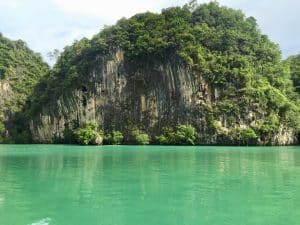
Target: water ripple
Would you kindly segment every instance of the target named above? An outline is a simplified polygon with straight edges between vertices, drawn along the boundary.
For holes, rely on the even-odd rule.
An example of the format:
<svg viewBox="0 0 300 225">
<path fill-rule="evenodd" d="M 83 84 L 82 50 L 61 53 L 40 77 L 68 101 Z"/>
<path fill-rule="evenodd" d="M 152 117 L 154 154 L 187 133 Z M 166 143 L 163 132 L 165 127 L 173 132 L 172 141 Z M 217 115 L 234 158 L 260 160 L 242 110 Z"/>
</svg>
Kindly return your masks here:
<svg viewBox="0 0 300 225">
<path fill-rule="evenodd" d="M 49 225 L 51 220 L 51 219 L 47 217 L 48 218 L 44 218 L 38 221 L 32 223 L 29 225 Z"/>
</svg>

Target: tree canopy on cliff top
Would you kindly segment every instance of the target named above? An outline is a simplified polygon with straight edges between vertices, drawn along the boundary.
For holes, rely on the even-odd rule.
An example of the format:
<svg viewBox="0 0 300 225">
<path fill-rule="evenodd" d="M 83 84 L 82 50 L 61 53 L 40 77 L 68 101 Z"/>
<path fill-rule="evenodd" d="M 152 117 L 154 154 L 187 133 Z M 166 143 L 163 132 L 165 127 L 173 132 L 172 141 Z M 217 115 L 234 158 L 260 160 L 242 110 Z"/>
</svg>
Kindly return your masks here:
<svg viewBox="0 0 300 225">
<path fill-rule="evenodd" d="M 21 108 L 28 96 L 28 95 L 32 93 L 33 88 L 40 79 L 45 76 L 49 69 L 49 66 L 45 62 L 44 63 L 40 54 L 34 52 L 27 47 L 26 43 L 20 40 L 14 41 L 4 37 L 0 32 L 0 82 L 6 81 L 10 86 L 12 88 L 13 94 L 6 99 L 5 100 L 4 105 L 0 105 L 0 111 L 4 110 L 1 107 L 5 107 L 11 111 L 15 111 Z"/>
</svg>

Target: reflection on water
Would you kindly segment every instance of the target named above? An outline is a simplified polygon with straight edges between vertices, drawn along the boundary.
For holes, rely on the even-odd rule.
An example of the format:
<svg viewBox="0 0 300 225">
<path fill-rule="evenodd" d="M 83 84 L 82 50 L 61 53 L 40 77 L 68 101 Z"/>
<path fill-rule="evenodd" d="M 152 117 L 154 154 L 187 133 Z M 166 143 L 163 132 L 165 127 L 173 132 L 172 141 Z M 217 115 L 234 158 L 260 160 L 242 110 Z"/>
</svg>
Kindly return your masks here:
<svg viewBox="0 0 300 225">
<path fill-rule="evenodd" d="M 0 196 L 0 207 L 1 207 L 4 201 L 4 198 Z"/>
<path fill-rule="evenodd" d="M 92 224 L 118 225 L 147 224 L 190 224 L 273 224 L 297 224 L 296 221 L 300 221 L 300 149 L 295 147 L 283 148 L 253 148 L 181 147 L 134 147 L 130 146 L 116 147 L 90 147 L 84 148 L 76 146 L 28 146 L 0 146 L 0 224 L 10 225 L 25 224 L 57 224 L 61 225 Z M 46 218 L 41 221 L 35 218 Z"/>
<path fill-rule="evenodd" d="M 42 219 L 38 221 L 31 224 L 29 225 L 49 225 L 51 220 L 50 218 L 46 218 Z"/>
</svg>

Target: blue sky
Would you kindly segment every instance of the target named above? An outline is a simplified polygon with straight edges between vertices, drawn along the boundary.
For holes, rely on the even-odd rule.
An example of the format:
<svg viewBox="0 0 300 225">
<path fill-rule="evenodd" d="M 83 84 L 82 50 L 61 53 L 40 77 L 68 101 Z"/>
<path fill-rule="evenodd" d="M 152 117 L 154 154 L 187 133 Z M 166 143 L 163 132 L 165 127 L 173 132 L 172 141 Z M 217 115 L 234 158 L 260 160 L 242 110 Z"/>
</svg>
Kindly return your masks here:
<svg viewBox="0 0 300 225">
<path fill-rule="evenodd" d="M 62 49 L 64 46 L 72 44 L 75 39 L 79 39 L 83 37 L 90 37 L 99 32 L 104 25 L 112 25 L 119 19 L 123 17 L 129 17 L 139 12 L 150 11 L 158 12 L 163 8 L 178 5 L 182 5 L 188 2 L 188 0 L 86 0 L 0 0 L 0 31 L 3 35 L 12 39 L 22 39 L 27 42 L 28 46 L 37 52 L 41 52 L 47 61 L 46 53 L 54 49 Z M 298 29 L 298 21 L 300 21 L 300 0 L 218 0 L 220 4 L 242 10 L 246 15 L 255 17 L 263 33 L 269 35 L 272 40 L 280 45 L 284 57 L 293 54 L 300 53 L 300 29 Z M 198 3 L 209 2 L 202 0 L 198 0 Z"/>
</svg>

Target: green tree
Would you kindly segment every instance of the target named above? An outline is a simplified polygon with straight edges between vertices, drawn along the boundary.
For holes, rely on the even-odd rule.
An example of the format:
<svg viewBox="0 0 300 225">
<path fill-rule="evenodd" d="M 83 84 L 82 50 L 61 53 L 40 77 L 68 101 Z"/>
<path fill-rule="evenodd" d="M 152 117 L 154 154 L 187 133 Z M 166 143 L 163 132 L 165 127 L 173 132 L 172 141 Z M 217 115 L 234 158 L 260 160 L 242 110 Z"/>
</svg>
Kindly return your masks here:
<svg viewBox="0 0 300 225">
<path fill-rule="evenodd" d="M 251 128 L 234 128 L 230 133 L 231 138 L 232 138 L 234 143 L 232 144 L 245 145 L 253 145 L 257 144 L 257 139 L 258 137 L 254 130 Z"/>
<path fill-rule="evenodd" d="M 178 125 L 174 131 L 172 128 L 165 127 L 167 128 L 163 128 L 163 133 L 159 136 L 157 138 L 158 142 L 163 145 L 194 145 L 195 143 L 196 135 L 197 137 L 196 129 L 190 125 Z"/>
<path fill-rule="evenodd" d="M 98 125 L 96 122 L 92 121 L 91 122 L 87 122 L 85 125 L 78 129 L 77 134 L 77 140 L 79 144 L 86 145 L 101 145 L 103 141 L 103 134 L 102 132 L 98 130 Z"/>
<path fill-rule="evenodd" d="M 197 133 L 196 134 L 196 129 L 190 125 L 179 125 L 176 127 L 175 138 L 175 143 L 181 145 L 195 145 L 195 141 Z"/>
<path fill-rule="evenodd" d="M 0 121 L 0 143 L 3 143 L 4 142 L 5 134 L 5 129 L 6 131 L 5 126 L 3 123 L 3 122 Z"/>
<path fill-rule="evenodd" d="M 287 60 L 290 66 L 291 76 L 293 83 L 294 86 L 297 92 L 300 94 L 300 55 L 296 55 L 294 56 L 290 56 Z"/>
<path fill-rule="evenodd" d="M 150 139 L 148 134 L 141 132 L 143 131 L 138 130 L 134 130 L 132 133 L 133 138 L 135 143 L 139 145 L 148 145 L 150 143 Z"/>
<path fill-rule="evenodd" d="M 106 135 L 105 134 L 104 141 L 107 144 L 115 145 L 119 145 L 122 144 L 124 138 L 123 134 L 119 131 L 113 131 L 113 132 Z"/>
<path fill-rule="evenodd" d="M 66 127 L 64 130 L 63 137 L 63 143 L 66 144 L 75 144 L 76 142 L 76 133 L 72 130 L 70 128 Z"/>
<path fill-rule="evenodd" d="M 160 135 L 156 138 L 159 143 L 159 144 L 164 145 L 171 145 L 176 143 L 175 134 L 174 130 L 172 128 L 168 127 L 164 127 L 162 130 L 162 134 Z"/>
</svg>

